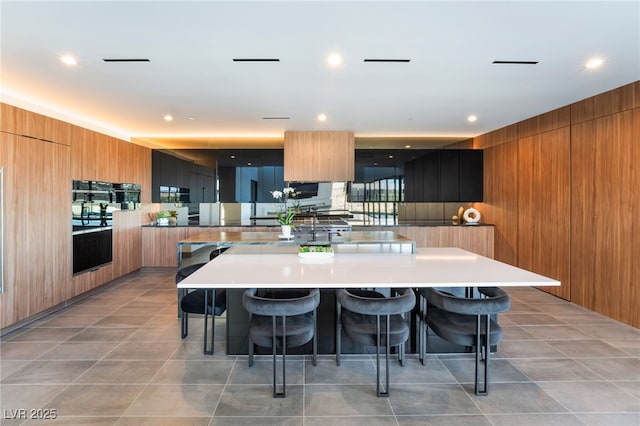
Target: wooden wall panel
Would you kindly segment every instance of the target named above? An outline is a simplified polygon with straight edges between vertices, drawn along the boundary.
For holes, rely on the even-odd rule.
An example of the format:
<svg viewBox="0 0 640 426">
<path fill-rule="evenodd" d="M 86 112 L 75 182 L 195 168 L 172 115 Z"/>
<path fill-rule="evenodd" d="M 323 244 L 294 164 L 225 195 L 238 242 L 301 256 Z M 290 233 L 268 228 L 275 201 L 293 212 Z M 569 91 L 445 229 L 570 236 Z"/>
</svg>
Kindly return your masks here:
<svg viewBox="0 0 640 426">
<path fill-rule="evenodd" d="M 71 179 L 82 179 L 141 183 L 143 202 L 151 202 L 151 150 L 76 126 L 5 104 L 0 103 L 0 165 L 6 168 L 5 196 L 13 199 L 6 204 L 5 224 L 11 231 L 5 237 L 5 252 L 8 292 L 0 296 L 0 328 L 8 327 L 141 267 L 141 224 L 146 221 L 146 212 L 135 211 L 114 220 L 114 262 L 97 270 L 72 277 L 72 247 L 71 224 L 69 219 L 70 205 L 60 200 L 71 200 Z"/>
<path fill-rule="evenodd" d="M 637 258 L 640 247 L 640 230 L 634 214 L 640 210 L 640 181 L 638 163 L 640 159 L 640 145 L 637 138 L 640 133 L 640 109 L 631 110 L 574 125 L 572 129 L 572 185 L 573 203 L 571 251 L 572 300 L 576 303 L 624 322 L 640 327 L 640 318 L 637 306 L 639 298 L 640 263 Z"/>
<path fill-rule="evenodd" d="M 74 125 L 71 138 L 71 156 L 72 180 L 91 180 L 97 175 L 97 171 L 99 160 L 96 156 L 95 143 L 96 133 Z"/>
<path fill-rule="evenodd" d="M 570 181 L 570 127 L 564 128 L 518 140 L 518 225 L 517 266 L 561 281 L 561 287 L 548 287 L 547 291 L 568 300 L 570 299 Z"/>
<path fill-rule="evenodd" d="M 571 123 L 576 124 L 629 110 L 639 106 L 640 100 L 640 81 L 635 82 L 607 92 L 582 100 L 571 105 Z"/>
<path fill-rule="evenodd" d="M 518 128 L 517 124 L 513 124 L 502 128 L 474 138 L 473 149 L 483 149 L 501 144 L 510 141 L 517 139 L 518 135 Z"/>
<path fill-rule="evenodd" d="M 10 105 L 4 103 L 0 103 L 0 130 L 8 134 L 17 135 L 19 131 L 18 116 L 20 109 L 14 107 Z"/>
<path fill-rule="evenodd" d="M 23 136 L 27 136 L 64 145 L 70 145 L 72 130 L 72 125 L 68 123 L 2 103 L 2 107 L 0 111 L 2 115 L 0 128 L 7 133 Z"/>
<path fill-rule="evenodd" d="M 474 205 L 482 214 L 483 222 L 495 225 L 494 236 L 494 254 L 496 259 L 513 265 L 517 264 L 518 188 L 518 164 L 516 160 L 518 156 L 518 145 L 516 140 L 484 149 L 484 203 L 478 203 Z"/>
<path fill-rule="evenodd" d="M 531 118 L 518 123 L 517 124 L 517 130 L 518 138 L 522 138 L 543 133 L 565 127 L 570 126 L 571 106 L 565 106 Z"/>
<path fill-rule="evenodd" d="M 355 174 L 355 150 L 354 133 L 350 131 L 286 131 L 284 137 L 284 177 L 285 181 L 325 182 L 330 181 L 353 181 Z"/>
<path fill-rule="evenodd" d="M 137 183 L 141 185 L 142 190 L 141 195 L 141 202 L 145 204 L 151 203 L 152 199 L 152 150 L 142 146 L 134 144 L 129 144 L 128 149 L 130 156 L 127 166 L 126 172 L 122 174 L 123 182 Z M 142 222 L 147 223 L 146 218 Z"/>
<path fill-rule="evenodd" d="M 1 327 L 12 324 L 68 299 L 72 291 L 69 284 L 71 273 L 71 224 L 69 218 L 70 206 L 59 201 L 69 198 L 70 164 L 70 148 L 66 145 L 46 142 L 0 132 L 0 166 L 4 168 L 5 180 L 4 192 L 5 210 L 5 293 L 0 295 Z"/>
</svg>

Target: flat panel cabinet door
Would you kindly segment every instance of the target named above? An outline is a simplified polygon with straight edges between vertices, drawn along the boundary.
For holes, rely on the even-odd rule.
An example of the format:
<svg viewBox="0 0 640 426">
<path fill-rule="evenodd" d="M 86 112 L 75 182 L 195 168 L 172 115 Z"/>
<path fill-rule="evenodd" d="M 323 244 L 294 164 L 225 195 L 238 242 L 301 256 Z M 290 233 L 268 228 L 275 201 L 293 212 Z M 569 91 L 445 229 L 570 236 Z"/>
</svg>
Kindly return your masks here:
<svg viewBox="0 0 640 426">
<path fill-rule="evenodd" d="M 460 169 L 459 165 L 460 151 L 456 150 L 444 150 L 440 152 L 440 201 L 445 202 L 450 202 L 461 201 L 459 190 L 460 184 Z"/>
<path fill-rule="evenodd" d="M 460 171 L 459 200 L 465 202 L 483 202 L 483 150 L 459 150 L 460 158 L 459 167 Z"/>
<path fill-rule="evenodd" d="M 415 170 L 416 164 L 415 160 L 411 161 L 405 162 L 404 167 L 404 186 L 405 200 L 403 201 L 410 202 L 414 202 L 419 201 L 416 196 L 416 181 Z"/>
<path fill-rule="evenodd" d="M 414 160 L 406 162 L 404 166 L 405 180 L 405 202 L 483 202 L 483 152 L 479 150 L 434 150 Z"/>
<path fill-rule="evenodd" d="M 440 151 L 435 151 L 424 156 L 418 160 L 419 164 L 418 169 L 422 171 L 423 180 L 422 181 L 423 185 L 421 189 L 422 191 L 422 201 L 431 202 L 436 202 L 440 201 Z"/>
</svg>

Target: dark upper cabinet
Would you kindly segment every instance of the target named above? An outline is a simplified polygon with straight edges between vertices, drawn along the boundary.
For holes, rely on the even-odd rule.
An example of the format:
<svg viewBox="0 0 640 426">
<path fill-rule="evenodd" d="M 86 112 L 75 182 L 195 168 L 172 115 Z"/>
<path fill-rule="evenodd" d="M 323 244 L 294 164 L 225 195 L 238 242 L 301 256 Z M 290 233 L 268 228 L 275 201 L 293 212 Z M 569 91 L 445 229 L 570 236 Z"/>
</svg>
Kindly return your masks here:
<svg viewBox="0 0 640 426">
<path fill-rule="evenodd" d="M 439 200 L 445 202 L 456 201 L 460 201 L 460 193 L 459 189 L 460 183 L 460 168 L 459 163 L 460 155 L 458 150 L 444 150 L 439 152 L 440 156 L 440 164 L 439 185 L 440 189 Z"/>
<path fill-rule="evenodd" d="M 417 197 L 416 194 L 416 179 L 415 175 L 416 161 L 409 161 L 404 164 L 404 201 L 415 201 Z"/>
<path fill-rule="evenodd" d="M 422 188 L 419 193 L 422 194 L 422 199 L 426 201 L 435 201 L 440 199 L 440 159 L 439 150 L 425 155 L 419 159 L 419 166 L 416 174 L 418 178 L 422 175 L 422 182 L 418 185 Z"/>
<path fill-rule="evenodd" d="M 483 200 L 483 154 L 481 150 L 434 150 L 414 160 L 405 163 L 405 199 L 409 202 L 470 202 Z"/>
<path fill-rule="evenodd" d="M 483 151 L 479 150 L 460 150 L 460 174 L 459 197 L 460 201 L 471 202 L 483 202 Z"/>
</svg>

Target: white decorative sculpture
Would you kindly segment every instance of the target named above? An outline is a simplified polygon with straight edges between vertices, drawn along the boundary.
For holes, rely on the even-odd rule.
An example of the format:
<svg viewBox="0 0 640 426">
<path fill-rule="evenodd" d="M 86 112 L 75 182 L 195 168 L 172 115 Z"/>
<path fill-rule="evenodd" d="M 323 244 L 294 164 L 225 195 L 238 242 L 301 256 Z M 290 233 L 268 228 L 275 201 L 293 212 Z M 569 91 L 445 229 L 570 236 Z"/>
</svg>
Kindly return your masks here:
<svg viewBox="0 0 640 426">
<path fill-rule="evenodd" d="M 479 223 L 481 216 L 480 212 L 477 209 L 473 208 L 469 208 L 464 211 L 463 217 L 465 222 L 470 225 L 476 225 Z"/>
</svg>

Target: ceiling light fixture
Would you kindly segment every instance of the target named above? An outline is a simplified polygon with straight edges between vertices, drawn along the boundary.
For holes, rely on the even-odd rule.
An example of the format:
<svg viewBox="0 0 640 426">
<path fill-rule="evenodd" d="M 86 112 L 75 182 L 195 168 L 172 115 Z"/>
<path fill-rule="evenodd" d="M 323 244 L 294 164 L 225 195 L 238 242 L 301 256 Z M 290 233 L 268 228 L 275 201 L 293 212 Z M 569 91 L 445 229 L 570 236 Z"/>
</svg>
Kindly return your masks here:
<svg viewBox="0 0 640 426">
<path fill-rule="evenodd" d="M 164 120 L 168 122 L 173 121 L 173 116 L 171 114 L 167 114 L 163 116 Z"/>
<path fill-rule="evenodd" d="M 479 119 L 478 118 L 476 115 L 470 115 L 467 117 L 467 121 L 471 123 L 475 122 Z"/>
<path fill-rule="evenodd" d="M 411 145 L 407 145 L 409 144 L 405 145 L 406 150 L 407 149 L 411 148 Z"/>
<path fill-rule="evenodd" d="M 341 55 L 337 53 L 333 53 L 328 56 L 327 60 L 328 64 L 332 67 L 337 67 L 341 65 L 343 60 Z"/>
<path fill-rule="evenodd" d="M 322 113 L 317 116 L 318 121 L 323 122 L 325 122 L 327 119 L 327 115 L 323 113 Z"/>
<path fill-rule="evenodd" d="M 589 59 L 585 64 L 585 68 L 590 69 L 596 69 L 602 66 L 604 62 L 602 58 L 596 57 Z"/>
<path fill-rule="evenodd" d="M 391 63 L 406 63 L 410 62 L 410 59 L 365 59 L 362 61 L 367 62 L 372 62 Z"/>
<path fill-rule="evenodd" d="M 521 61 L 501 60 L 495 60 L 491 63 L 496 64 L 504 64 L 523 65 L 533 65 L 538 64 L 538 61 Z"/>
<path fill-rule="evenodd" d="M 104 63 L 105 62 L 149 62 L 151 61 L 147 58 L 103 58 Z"/>
<path fill-rule="evenodd" d="M 233 58 L 234 63 L 235 62 L 278 62 L 281 60 L 278 58 Z"/>
<path fill-rule="evenodd" d="M 77 65 L 77 61 L 76 58 L 70 55 L 65 55 L 60 57 L 61 62 L 62 62 L 67 65 L 72 66 L 73 66 Z"/>
</svg>

